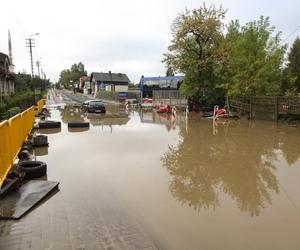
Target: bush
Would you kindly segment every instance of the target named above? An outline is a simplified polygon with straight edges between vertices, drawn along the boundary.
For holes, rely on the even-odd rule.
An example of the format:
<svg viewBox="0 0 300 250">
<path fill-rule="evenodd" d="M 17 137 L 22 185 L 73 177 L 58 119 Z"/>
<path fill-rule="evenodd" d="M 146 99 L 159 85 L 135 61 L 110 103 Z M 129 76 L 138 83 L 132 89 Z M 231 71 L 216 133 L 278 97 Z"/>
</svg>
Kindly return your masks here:
<svg viewBox="0 0 300 250">
<path fill-rule="evenodd" d="M 12 108 L 7 111 L 8 115 L 8 118 L 12 117 L 20 113 L 21 111 L 20 107 L 14 107 Z"/>
<path fill-rule="evenodd" d="M 7 105 L 5 103 L 1 103 L 3 104 L 0 104 L 0 121 L 1 121 L 5 119 L 6 119 L 7 115 L 7 111 L 6 113 L 7 109 Z"/>
<path fill-rule="evenodd" d="M 33 93 L 28 91 L 29 92 L 17 93 L 13 96 L 4 98 L 2 104 L 0 104 L 0 121 L 3 120 L 7 119 L 17 114 L 31 106 L 35 104 L 34 103 Z"/>
<path fill-rule="evenodd" d="M 20 93 L 13 95 L 15 96 L 7 97 L 4 100 L 5 104 L 6 102 L 7 108 L 20 107 L 21 109 L 25 109 L 33 105 L 34 104 L 33 93 L 31 92 L 26 92 L 24 93 Z"/>
</svg>

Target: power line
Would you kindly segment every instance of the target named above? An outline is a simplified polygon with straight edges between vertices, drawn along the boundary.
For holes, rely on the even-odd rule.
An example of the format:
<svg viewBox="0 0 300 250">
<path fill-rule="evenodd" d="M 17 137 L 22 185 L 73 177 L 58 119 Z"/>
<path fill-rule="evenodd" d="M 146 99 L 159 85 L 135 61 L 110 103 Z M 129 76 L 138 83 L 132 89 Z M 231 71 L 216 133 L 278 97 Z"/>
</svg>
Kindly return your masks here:
<svg viewBox="0 0 300 250">
<path fill-rule="evenodd" d="M 290 38 L 300 27 L 300 25 L 296 27 L 294 31 L 289 34 L 283 41 L 284 42 Z"/>
</svg>

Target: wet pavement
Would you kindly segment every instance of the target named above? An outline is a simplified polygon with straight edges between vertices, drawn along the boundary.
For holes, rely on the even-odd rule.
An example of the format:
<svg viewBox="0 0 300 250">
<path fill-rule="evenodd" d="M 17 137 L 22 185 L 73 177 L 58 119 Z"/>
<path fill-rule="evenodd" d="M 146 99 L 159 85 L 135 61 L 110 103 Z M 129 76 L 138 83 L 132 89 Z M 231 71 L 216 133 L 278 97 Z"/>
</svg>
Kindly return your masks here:
<svg viewBox="0 0 300 250">
<path fill-rule="evenodd" d="M 129 110 L 122 106 L 108 106 L 106 115 L 89 115 L 82 113 L 79 107 L 56 105 L 60 103 L 75 104 L 76 100 L 61 93 L 50 92 L 51 119 L 63 121 L 61 129 L 39 131 L 48 135 L 49 148 L 43 150 L 39 148 L 35 153 L 37 160 L 46 161 L 48 166 L 47 180 L 60 182 L 60 192 L 18 221 L 0 221 L 0 249 L 196 249 L 300 249 L 300 128 L 266 122 L 251 122 L 244 120 L 219 121 L 213 125 L 212 120 L 204 120 L 197 114 L 190 113 L 187 120 L 184 113 L 178 112 L 177 116 L 161 115 L 151 111 Z M 66 122 L 75 120 L 90 121 L 90 129 L 68 130 Z"/>
</svg>

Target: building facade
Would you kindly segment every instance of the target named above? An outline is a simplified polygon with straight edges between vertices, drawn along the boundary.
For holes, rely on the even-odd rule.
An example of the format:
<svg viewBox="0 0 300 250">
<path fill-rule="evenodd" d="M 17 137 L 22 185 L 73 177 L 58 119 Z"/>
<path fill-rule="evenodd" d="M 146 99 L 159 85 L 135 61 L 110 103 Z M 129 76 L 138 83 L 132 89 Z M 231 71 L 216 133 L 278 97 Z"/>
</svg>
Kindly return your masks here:
<svg viewBox="0 0 300 250">
<path fill-rule="evenodd" d="M 128 92 L 128 85 L 130 81 L 126 74 L 120 73 L 110 73 L 112 72 L 105 73 L 101 73 L 93 72 L 90 77 L 90 81 L 91 85 L 92 93 L 96 93 L 99 91 L 123 92 Z"/>
<path fill-rule="evenodd" d="M 15 75 L 12 70 L 12 66 L 9 59 L 8 55 L 5 54 L 0 52 L 0 97 L 1 99 L 6 96 L 10 96 L 14 94 L 15 88 Z"/>
</svg>

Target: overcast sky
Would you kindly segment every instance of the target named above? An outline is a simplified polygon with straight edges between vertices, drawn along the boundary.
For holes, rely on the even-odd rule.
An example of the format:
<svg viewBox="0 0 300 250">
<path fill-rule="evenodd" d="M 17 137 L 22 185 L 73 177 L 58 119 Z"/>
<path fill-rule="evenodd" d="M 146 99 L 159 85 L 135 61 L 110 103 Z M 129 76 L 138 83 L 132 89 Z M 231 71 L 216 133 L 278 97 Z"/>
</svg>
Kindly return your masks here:
<svg viewBox="0 0 300 250">
<path fill-rule="evenodd" d="M 58 80 L 60 71 L 69 68 L 74 63 L 82 61 L 88 72 L 118 72 L 126 73 L 133 82 L 138 82 L 141 75 L 150 76 L 165 75 L 165 66 L 161 63 L 162 55 L 166 51 L 171 39 L 170 26 L 175 17 L 186 8 L 191 9 L 200 7 L 204 1 L 188 0 L 87 0 L 82 1 L 50 0 L 46 1 L 36 0 L 8 0 L 1 2 L 0 27 L 0 51 L 8 54 L 7 31 L 11 29 L 14 63 L 17 71 L 23 71 L 30 72 L 30 63 L 29 50 L 25 46 L 25 38 L 32 34 L 39 32 L 40 36 L 36 36 L 36 47 L 33 51 L 34 61 L 40 58 L 43 67 L 48 77 L 53 81 Z M 282 38 L 287 38 L 300 24 L 299 14 L 300 6 L 300 0 L 229 0 L 217 1 L 205 1 L 207 5 L 213 3 L 217 5 L 222 4 L 223 8 L 228 9 L 226 22 L 232 19 L 240 19 L 241 23 L 256 19 L 261 15 L 270 16 L 272 25 L 276 27 L 278 31 L 283 31 Z M 286 42 L 291 43 L 300 32 L 300 27 Z"/>
</svg>

